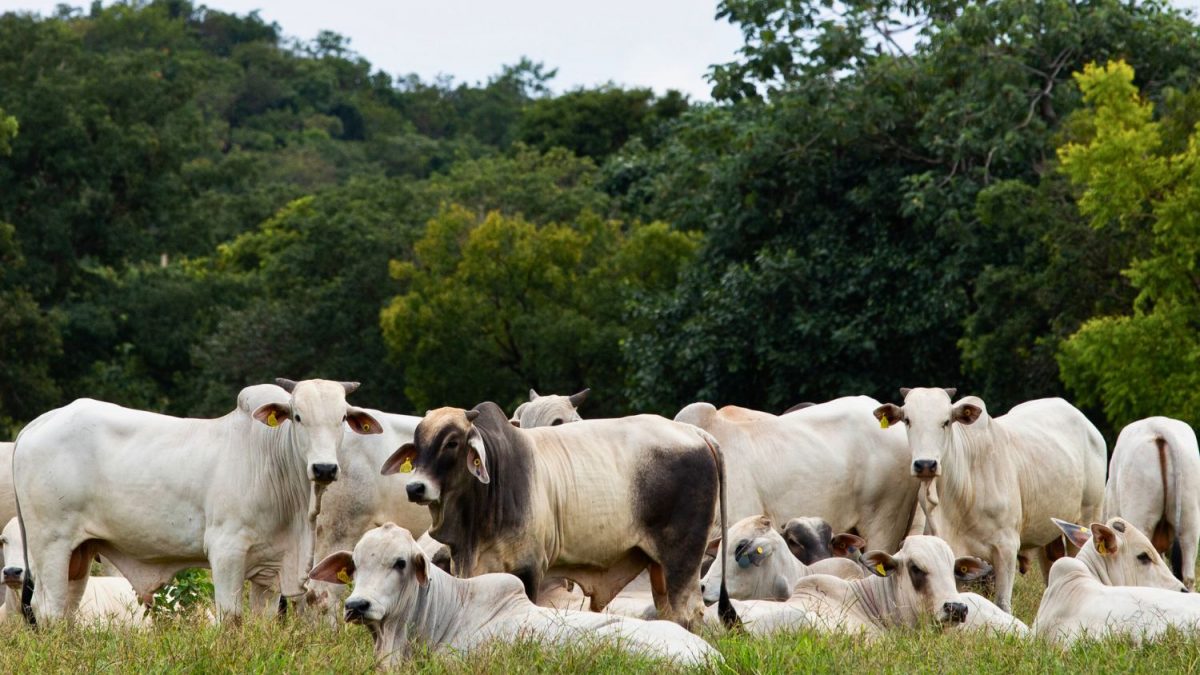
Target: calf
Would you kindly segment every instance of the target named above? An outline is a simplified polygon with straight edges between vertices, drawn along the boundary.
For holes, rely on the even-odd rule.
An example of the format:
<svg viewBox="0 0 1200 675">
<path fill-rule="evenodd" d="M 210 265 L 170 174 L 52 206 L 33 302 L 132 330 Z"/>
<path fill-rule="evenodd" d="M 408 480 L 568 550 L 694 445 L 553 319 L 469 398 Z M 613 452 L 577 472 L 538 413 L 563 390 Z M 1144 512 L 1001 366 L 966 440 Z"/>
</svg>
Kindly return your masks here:
<svg viewBox="0 0 1200 675">
<path fill-rule="evenodd" d="M 1120 516 L 1150 536 L 1159 554 L 1171 549 L 1171 562 L 1175 575 L 1190 589 L 1194 588 L 1197 547 L 1200 542 L 1200 453 L 1195 432 L 1184 422 L 1164 417 L 1153 417 L 1131 423 L 1122 430 L 1117 440 L 1109 466 L 1109 476 L 1105 493 L 1104 518 Z"/>
<path fill-rule="evenodd" d="M 311 536 L 309 497 L 337 478 L 343 424 L 360 434 L 379 434 L 381 425 L 370 414 L 345 402 L 358 383 L 278 380 L 281 386 L 257 385 L 241 390 L 236 410 L 219 419 L 180 419 L 83 398 L 35 419 L 18 436 L 14 462 L 14 481 L 26 534 L 34 587 L 33 608 L 38 621 L 53 621 L 72 613 L 83 593 L 89 563 L 97 553 L 104 554 L 131 583 L 144 603 L 180 569 L 211 566 L 219 618 L 241 614 L 244 580 L 252 578 L 261 589 L 280 582 L 286 596 L 303 594 L 298 576 L 279 572 L 301 569 L 299 540 Z"/>
<path fill-rule="evenodd" d="M 1157 638 L 1172 628 L 1194 635 L 1200 633 L 1200 596 L 1192 594 L 1173 575 L 1148 538 L 1129 522 L 1113 517 L 1107 524 L 1093 523 L 1089 529 L 1057 521 L 1064 532 L 1083 547 L 1075 558 L 1064 558 L 1055 562 L 1033 626 L 1034 634 L 1067 646 L 1080 639 L 1101 639 L 1115 635 L 1125 636 L 1137 643 Z"/>
<path fill-rule="evenodd" d="M 944 538 L 955 552 L 974 555 L 991 562 L 996 570 L 996 604 L 1011 613 L 1011 594 L 1020 555 L 1035 551 L 1041 556 L 1043 571 L 1048 572 L 1049 560 L 1046 546 L 1057 541 L 1058 533 L 1050 517 L 1092 520 L 1099 516 L 1103 497 L 1106 447 L 1102 436 L 1080 411 L 1061 399 L 1046 399 L 1019 404 L 1003 417 L 990 418 L 982 400 L 971 395 L 952 404 L 953 388 L 901 389 L 905 405 L 884 404 L 874 411 L 881 424 L 890 426 L 904 424 L 912 460 L 902 472 L 923 486 L 928 532 Z"/>
<path fill-rule="evenodd" d="M 365 534 L 352 553 L 343 551 L 327 557 L 312 570 L 310 577 L 331 583 L 345 583 L 354 578 L 354 591 L 345 603 L 346 621 L 365 625 L 374 637 L 376 658 L 393 668 L 409 656 L 415 646 L 468 652 L 490 643 L 534 639 L 550 645 L 563 646 L 594 641 L 612 644 L 623 650 L 669 660 L 680 666 L 716 665 L 721 658 L 708 643 L 675 624 L 663 621 L 646 622 L 612 615 L 537 607 L 526 597 L 522 582 L 509 574 L 487 574 L 469 579 L 458 579 L 433 566 L 408 531 L 389 523 Z"/>
<path fill-rule="evenodd" d="M 705 603 L 715 603 L 718 599 L 719 581 L 724 574 L 727 578 L 729 596 L 734 599 L 762 599 L 785 600 L 791 597 L 793 588 L 798 580 L 813 574 L 826 574 L 847 579 L 862 579 L 867 571 L 861 564 L 845 558 L 831 558 L 807 565 L 791 555 L 783 538 L 766 516 L 751 516 L 736 523 L 728 529 L 732 550 L 724 559 L 718 557 L 709 568 L 701 583 Z"/>
<path fill-rule="evenodd" d="M 465 576 L 497 571 L 516 573 L 535 603 L 544 577 L 553 576 L 574 580 L 592 600 L 592 608 L 598 611 L 647 566 L 659 616 L 688 625 L 703 615 L 696 580 L 724 485 L 722 459 L 714 440 L 694 427 L 647 415 L 611 420 L 591 420 L 527 430 L 513 427 L 497 405 L 486 402 L 469 411 L 450 407 L 430 411 L 416 429 L 414 443 L 403 446 L 384 464 L 383 473 L 412 472 L 406 489 L 410 500 L 429 506 L 433 524 L 429 534 L 450 548 L 455 571 Z"/>
</svg>

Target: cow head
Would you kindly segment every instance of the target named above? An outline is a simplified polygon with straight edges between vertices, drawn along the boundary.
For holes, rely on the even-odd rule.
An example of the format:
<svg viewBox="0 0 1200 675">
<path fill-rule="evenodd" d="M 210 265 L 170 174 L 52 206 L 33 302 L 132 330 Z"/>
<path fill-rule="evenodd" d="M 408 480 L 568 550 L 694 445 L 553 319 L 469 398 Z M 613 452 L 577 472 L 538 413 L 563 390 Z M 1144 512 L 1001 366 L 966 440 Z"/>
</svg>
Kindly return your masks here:
<svg viewBox="0 0 1200 675">
<path fill-rule="evenodd" d="M 983 401 L 977 397 L 965 397 L 956 403 L 951 403 L 956 389 L 928 388 L 902 389 L 901 393 L 904 398 L 903 406 L 888 404 L 881 405 L 873 412 L 882 425 L 905 424 L 912 455 L 911 474 L 921 480 L 932 480 L 941 474 L 943 457 L 954 441 L 954 425 L 971 425 L 988 416 Z"/>
<path fill-rule="evenodd" d="M 894 556 L 881 551 L 872 551 L 865 554 L 863 561 L 875 575 L 885 578 L 892 586 L 892 596 L 895 600 L 892 618 L 898 624 L 914 626 L 924 617 L 932 617 L 944 625 L 964 622 L 968 611 L 959 598 L 956 581 L 971 581 L 982 577 L 991 571 L 991 565 L 977 558 L 971 557 L 955 558 L 949 546 L 940 538 L 929 536 L 911 536 L 906 538 L 899 552 Z"/>
<path fill-rule="evenodd" d="M 257 407 L 252 414 L 254 419 L 270 427 L 277 427 L 290 420 L 290 434 L 295 447 L 303 455 L 309 479 L 320 486 L 336 480 L 338 471 L 337 455 L 342 441 L 343 422 L 358 434 L 378 434 L 383 431 L 379 421 L 362 409 L 348 405 L 345 398 L 360 386 L 355 382 L 336 382 L 324 380 L 307 380 L 299 382 L 279 378 L 275 382 L 291 396 L 287 402 L 270 402 Z"/>
<path fill-rule="evenodd" d="M 591 389 L 585 389 L 571 396 L 551 395 L 540 396 L 531 388 L 529 401 L 520 405 L 515 412 L 511 420 L 514 425 L 525 429 L 548 426 L 555 426 L 565 423 L 582 421 L 576 409 L 585 402 Z"/>
<path fill-rule="evenodd" d="M 701 583 L 703 597 L 706 605 L 719 601 L 720 581 L 724 564 L 729 597 L 735 599 L 767 599 L 784 600 L 792 596 L 792 586 L 787 573 L 794 568 L 786 543 L 767 516 L 758 515 L 744 518 L 728 528 L 728 534 L 731 545 L 727 547 L 727 559 L 721 560 L 719 547 L 713 547 L 716 558 L 706 572 Z"/>
<path fill-rule="evenodd" d="M 0 556 L 4 560 L 3 567 L 0 571 L 0 582 L 12 590 L 20 592 L 23 584 L 26 570 L 23 541 L 18 519 L 14 517 L 5 525 L 0 533 Z"/>
<path fill-rule="evenodd" d="M 483 437 L 473 423 L 479 415 L 478 411 L 447 407 L 428 411 L 415 430 L 413 442 L 401 446 L 384 464 L 381 474 L 410 473 L 406 489 L 410 501 L 426 505 L 439 501 L 450 486 L 464 480 L 475 480 L 485 484 L 490 482 L 487 452 Z"/>
<path fill-rule="evenodd" d="M 1076 558 L 1083 563 L 1098 580 L 1109 586 L 1142 586 L 1187 592 L 1186 586 L 1174 576 L 1145 534 L 1123 518 L 1110 518 L 1106 523 L 1092 523 L 1088 528 L 1057 519 L 1051 519 L 1074 545 L 1080 548 Z"/>
<path fill-rule="evenodd" d="M 355 588 L 344 604 L 344 614 L 346 622 L 366 625 L 375 638 L 377 654 L 389 654 L 397 647 L 405 649 L 409 624 L 416 618 L 421 598 L 430 581 L 430 574 L 438 574 L 409 531 L 391 522 L 364 533 L 352 552 L 340 551 L 327 556 L 310 571 L 309 578 L 330 583 L 346 584 L 353 580 Z M 437 617 L 423 616 L 420 618 L 433 620 Z"/>
<path fill-rule="evenodd" d="M 857 535 L 845 533 L 834 535 L 828 522 L 818 517 L 803 517 L 789 520 L 782 529 L 782 534 L 793 556 L 808 565 L 833 557 L 843 557 L 859 561 L 867 543 Z"/>
</svg>

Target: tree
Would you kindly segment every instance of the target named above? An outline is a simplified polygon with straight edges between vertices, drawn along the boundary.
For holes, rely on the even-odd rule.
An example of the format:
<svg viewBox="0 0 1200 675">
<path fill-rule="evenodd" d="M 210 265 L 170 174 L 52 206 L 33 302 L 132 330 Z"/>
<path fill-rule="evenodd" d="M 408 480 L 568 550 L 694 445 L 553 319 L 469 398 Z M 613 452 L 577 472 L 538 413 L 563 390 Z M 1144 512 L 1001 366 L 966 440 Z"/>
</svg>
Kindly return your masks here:
<svg viewBox="0 0 1200 675">
<path fill-rule="evenodd" d="M 431 220 L 414 248 L 413 260 L 392 262 L 392 274 L 404 289 L 383 311 L 381 320 L 388 349 L 407 375 L 407 394 L 418 409 L 445 404 L 472 406 L 486 399 L 514 407 L 528 388 L 565 392 L 587 384 L 597 393 L 595 414 L 610 414 L 626 408 L 619 395 L 624 383 L 620 346 L 640 325 L 626 321 L 626 306 L 643 294 L 660 293 L 674 286 L 677 271 L 694 250 L 697 239 L 674 231 L 662 223 L 624 225 L 584 210 L 569 224 L 536 224 L 524 218 L 493 211 L 482 217 L 462 206 L 450 205 Z"/>
<path fill-rule="evenodd" d="M 1164 123 L 1153 120 L 1154 105 L 1141 97 L 1134 83 L 1134 70 L 1122 60 L 1101 65 L 1090 64 L 1076 76 L 1088 106 L 1078 122 L 1091 133 L 1088 141 L 1067 143 L 1059 151 L 1063 171 L 1081 191 L 1078 208 L 1096 230 L 1132 233 L 1147 240 L 1148 248 L 1134 257 L 1124 272 L 1137 292 L 1131 314 L 1099 316 L 1089 321 L 1063 344 L 1059 357 L 1064 382 L 1084 401 L 1102 405 L 1111 423 L 1117 427 L 1150 415 L 1165 415 L 1200 423 L 1200 304 L 1200 222 L 1196 214 L 1200 212 L 1200 136 L 1193 129 L 1184 147 L 1171 147 L 1164 139 Z M 1193 122 L 1198 111 L 1194 108 L 1186 114 Z"/>
</svg>

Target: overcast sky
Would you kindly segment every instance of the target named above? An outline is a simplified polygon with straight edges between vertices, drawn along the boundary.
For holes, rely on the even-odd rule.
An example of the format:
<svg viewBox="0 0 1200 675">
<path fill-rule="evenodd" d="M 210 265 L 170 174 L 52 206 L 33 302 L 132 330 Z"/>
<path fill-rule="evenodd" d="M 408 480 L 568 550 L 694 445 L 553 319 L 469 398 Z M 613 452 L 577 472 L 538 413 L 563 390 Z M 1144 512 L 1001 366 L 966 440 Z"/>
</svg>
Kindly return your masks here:
<svg viewBox="0 0 1200 675">
<path fill-rule="evenodd" d="M 726 22 L 714 20 L 716 0 L 605 0 L 597 3 L 572 0 L 265 0 L 211 0 L 195 3 L 240 14 L 258 9 L 263 20 L 277 22 L 285 35 L 312 40 L 322 28 L 349 36 L 351 47 L 378 68 L 393 74 L 417 73 L 427 80 L 439 74 L 452 75 L 457 81 L 480 82 L 524 56 L 559 69 L 551 85 L 556 90 L 613 82 L 631 86 L 650 86 L 660 93 L 673 87 L 701 99 L 709 99 L 709 87 L 703 78 L 710 64 L 732 60 L 741 42 L 740 31 Z M 27 10 L 50 14 L 60 0 L 0 0 L 0 10 Z M 86 0 L 65 3 L 85 7 L 91 4 Z"/>
</svg>

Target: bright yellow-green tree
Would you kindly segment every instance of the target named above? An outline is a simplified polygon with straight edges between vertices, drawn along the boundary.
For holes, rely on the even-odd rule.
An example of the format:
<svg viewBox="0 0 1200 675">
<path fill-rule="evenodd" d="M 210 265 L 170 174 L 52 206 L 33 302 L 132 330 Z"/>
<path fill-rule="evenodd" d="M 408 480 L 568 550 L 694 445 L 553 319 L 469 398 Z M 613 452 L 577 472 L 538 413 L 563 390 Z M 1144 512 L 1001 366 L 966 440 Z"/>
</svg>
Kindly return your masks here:
<svg viewBox="0 0 1200 675">
<path fill-rule="evenodd" d="M 1137 234 L 1140 247 L 1125 272 L 1138 294 L 1128 315 L 1095 317 L 1064 343 L 1058 357 L 1063 381 L 1084 404 L 1101 404 L 1108 418 L 1116 427 L 1149 415 L 1168 415 L 1193 423 L 1200 422 L 1200 244 L 1200 139 L 1194 129 L 1179 142 L 1169 143 L 1167 130 L 1172 120 L 1155 120 L 1153 106 L 1142 98 L 1133 83 L 1134 70 L 1121 60 L 1103 65 L 1091 64 L 1075 76 L 1088 105 L 1078 119 L 1090 141 L 1067 144 L 1058 150 L 1062 170 L 1081 191 L 1078 202 L 1081 213 L 1098 229 L 1116 229 Z M 1185 102 L 1172 111 L 1180 117 L 1195 119 L 1195 110 L 1188 111 L 1190 97 L 1180 97 Z"/>
<path fill-rule="evenodd" d="M 573 391 L 585 385 L 594 390 L 588 409 L 596 415 L 618 411 L 626 374 L 619 347 L 637 327 L 628 321 L 628 305 L 647 293 L 661 293 L 674 286 L 680 269 L 698 247 L 698 237 L 674 230 L 662 222 L 624 224 L 584 210 L 569 223 L 536 224 L 522 217 L 494 211 L 484 214 L 452 204 L 430 221 L 410 260 L 391 262 L 391 273 L 404 289 L 382 311 L 382 329 L 392 357 L 400 362 L 406 375 L 406 394 L 419 410 L 444 403 L 468 407 L 489 399 L 511 408 L 531 386 L 544 392 Z"/>
</svg>

